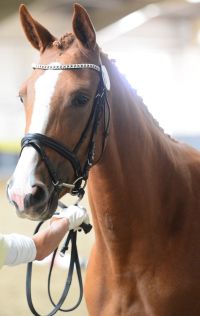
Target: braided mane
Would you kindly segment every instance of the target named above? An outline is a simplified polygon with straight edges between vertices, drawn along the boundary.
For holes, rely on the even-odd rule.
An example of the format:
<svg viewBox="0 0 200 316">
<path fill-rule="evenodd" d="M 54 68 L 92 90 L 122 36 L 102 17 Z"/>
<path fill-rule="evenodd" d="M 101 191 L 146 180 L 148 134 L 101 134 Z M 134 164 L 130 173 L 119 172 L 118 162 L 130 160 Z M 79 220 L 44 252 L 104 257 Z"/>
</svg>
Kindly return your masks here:
<svg viewBox="0 0 200 316">
<path fill-rule="evenodd" d="M 57 49 L 65 50 L 69 48 L 72 44 L 74 42 L 75 38 L 74 34 L 70 33 L 67 33 L 63 35 L 60 39 L 56 40 L 53 42 L 53 46 L 59 48 Z"/>
<path fill-rule="evenodd" d="M 108 55 L 101 50 L 101 55 L 108 60 L 111 64 L 120 74 L 120 75 L 123 79 L 123 80 L 130 90 L 132 94 L 138 98 L 140 102 L 139 103 L 141 109 L 146 117 L 152 122 L 154 126 L 160 130 L 166 137 L 175 142 L 177 142 L 172 136 L 166 133 L 165 132 L 163 128 L 161 127 L 159 123 L 152 114 L 149 110 L 147 106 L 144 102 L 142 98 L 142 97 L 137 94 L 137 90 L 133 88 L 133 87 L 128 80 L 124 74 L 120 72 L 116 64 L 116 60 L 112 59 L 109 59 Z"/>
</svg>

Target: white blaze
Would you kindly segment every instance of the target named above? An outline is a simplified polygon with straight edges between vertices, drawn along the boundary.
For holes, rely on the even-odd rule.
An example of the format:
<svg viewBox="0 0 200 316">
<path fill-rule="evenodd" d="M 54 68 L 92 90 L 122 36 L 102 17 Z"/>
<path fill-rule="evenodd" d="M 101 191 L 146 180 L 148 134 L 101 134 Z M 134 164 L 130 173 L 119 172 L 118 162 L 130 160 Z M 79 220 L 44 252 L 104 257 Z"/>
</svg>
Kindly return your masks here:
<svg viewBox="0 0 200 316">
<path fill-rule="evenodd" d="M 46 127 L 48 120 L 50 106 L 51 100 L 54 94 L 55 88 L 59 75 L 62 71 L 63 70 L 45 70 L 43 74 L 39 77 L 35 83 L 35 99 L 31 121 L 31 123 L 29 129 L 29 133 L 43 133 Z M 61 65 L 58 63 L 51 63 L 50 65 L 54 66 L 55 65 Z"/>
<path fill-rule="evenodd" d="M 63 70 L 45 70 L 43 74 L 39 77 L 35 83 L 35 98 L 33 106 L 33 109 L 30 126 L 28 132 L 29 133 L 44 133 L 45 129 L 47 125 L 49 114 L 51 101 L 55 91 L 55 87 L 60 74 Z M 36 157 L 36 151 L 31 147 L 27 147 L 23 149 L 23 150 L 13 175 L 13 183 L 12 188 L 8 189 L 8 193 L 12 201 L 14 199 L 18 204 L 21 210 L 23 210 L 23 204 L 24 198 L 27 193 L 31 192 L 34 181 L 32 177 L 35 165 L 37 160 Z M 49 65 L 61 65 L 58 63 L 52 63 Z"/>
</svg>

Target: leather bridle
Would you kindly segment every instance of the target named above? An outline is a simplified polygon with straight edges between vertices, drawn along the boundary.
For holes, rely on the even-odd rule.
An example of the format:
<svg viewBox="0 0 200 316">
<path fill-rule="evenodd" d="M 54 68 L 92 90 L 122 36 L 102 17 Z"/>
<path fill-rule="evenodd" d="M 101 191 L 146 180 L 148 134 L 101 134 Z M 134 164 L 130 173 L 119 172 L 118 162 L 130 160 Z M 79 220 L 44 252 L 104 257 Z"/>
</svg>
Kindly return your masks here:
<svg viewBox="0 0 200 316">
<path fill-rule="evenodd" d="M 72 150 L 66 148 L 63 144 L 56 140 L 43 134 L 36 133 L 30 134 L 26 134 L 21 143 L 22 147 L 21 152 L 26 146 L 31 146 L 38 152 L 48 171 L 51 178 L 54 189 L 54 191 L 59 192 L 64 188 L 69 188 L 72 195 L 77 195 L 81 199 L 86 191 L 84 190 L 88 177 L 88 173 L 94 162 L 95 154 L 95 134 L 96 134 L 100 119 L 103 114 L 104 120 L 104 129 L 101 156 L 103 152 L 105 144 L 105 140 L 108 134 L 110 115 L 110 110 L 107 98 L 105 79 L 104 73 L 106 68 L 103 65 L 99 66 L 92 64 L 80 64 L 58 65 L 48 65 L 34 64 L 33 69 L 56 70 L 72 70 L 89 68 L 98 72 L 100 79 L 90 115 L 85 127 L 77 143 Z M 44 148 L 50 148 L 69 161 L 73 167 L 75 178 L 74 182 L 70 184 L 61 181 L 58 176 L 52 162 L 47 155 Z M 79 150 L 84 140 L 90 131 L 90 139 L 89 137 L 87 156 L 85 162 L 82 167 L 77 155 Z M 106 119 L 106 105 L 108 111 L 107 118 L 107 122 Z"/>
</svg>

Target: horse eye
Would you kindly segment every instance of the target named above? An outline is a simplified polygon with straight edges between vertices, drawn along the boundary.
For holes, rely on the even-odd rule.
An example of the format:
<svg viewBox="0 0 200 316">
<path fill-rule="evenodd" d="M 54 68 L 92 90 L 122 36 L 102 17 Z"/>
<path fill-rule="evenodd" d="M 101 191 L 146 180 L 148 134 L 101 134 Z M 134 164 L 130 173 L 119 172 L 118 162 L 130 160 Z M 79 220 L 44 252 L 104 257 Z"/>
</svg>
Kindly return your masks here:
<svg viewBox="0 0 200 316">
<path fill-rule="evenodd" d="M 80 94 L 79 94 L 76 96 L 75 97 L 72 102 L 73 105 L 77 106 L 81 106 L 85 105 L 88 101 L 89 99 L 86 95 Z"/>
</svg>

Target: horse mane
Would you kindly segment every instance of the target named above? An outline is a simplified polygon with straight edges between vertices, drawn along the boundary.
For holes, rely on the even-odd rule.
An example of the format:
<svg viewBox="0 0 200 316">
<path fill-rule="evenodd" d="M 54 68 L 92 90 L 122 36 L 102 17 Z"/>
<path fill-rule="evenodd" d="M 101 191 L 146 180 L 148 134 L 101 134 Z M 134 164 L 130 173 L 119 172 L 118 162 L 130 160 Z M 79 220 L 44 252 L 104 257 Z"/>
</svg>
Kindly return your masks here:
<svg viewBox="0 0 200 316">
<path fill-rule="evenodd" d="M 117 75 L 120 81 L 121 79 L 122 92 L 124 88 L 127 92 L 127 98 L 129 94 L 129 96 L 132 100 L 131 102 L 127 102 L 135 108 L 143 122 L 142 124 L 144 124 L 142 128 L 146 129 L 146 133 L 144 130 L 142 141 L 147 151 L 153 147 L 156 149 L 158 157 L 166 157 L 166 159 L 172 163 L 175 168 L 179 168 L 180 164 L 180 160 L 183 154 L 183 151 L 188 150 L 193 152 L 195 149 L 191 148 L 190 146 L 180 142 L 165 132 L 158 122 L 150 112 L 148 108 L 143 101 L 142 97 L 138 96 L 137 91 L 132 87 L 130 83 L 127 79 L 119 70 L 114 60 L 109 59 L 108 55 L 101 51 L 101 57 L 102 61 L 114 77 L 117 82 Z M 126 102 L 126 98 L 124 101 Z M 134 116 L 133 121 L 134 123 Z"/>
<path fill-rule="evenodd" d="M 165 132 L 163 128 L 160 125 L 157 119 L 155 119 L 151 112 L 149 110 L 147 106 L 143 101 L 142 97 L 138 96 L 141 100 L 141 108 L 146 116 L 150 119 L 155 126 L 156 127 L 160 130 L 163 135 L 164 135 L 169 139 L 176 143 L 177 143 L 177 140 L 172 137 L 172 136 Z M 133 89 L 132 86 L 131 88 Z M 137 94 L 137 91 L 136 92 Z"/>
<path fill-rule="evenodd" d="M 148 120 L 165 136 L 172 141 L 176 143 L 179 142 L 176 140 L 170 135 L 166 133 L 165 133 L 164 129 L 160 126 L 159 122 L 157 121 L 149 110 L 147 105 L 144 103 L 143 98 L 139 95 L 137 94 L 137 90 L 132 86 L 126 77 L 123 73 L 121 73 L 116 64 L 116 60 L 112 59 L 109 59 L 108 54 L 104 53 L 101 49 L 101 56 L 106 59 L 108 60 L 108 61 L 115 69 L 123 79 L 123 80 L 130 91 L 134 99 L 136 96 L 139 101 L 139 105 L 141 110 L 147 119 Z"/>
</svg>

